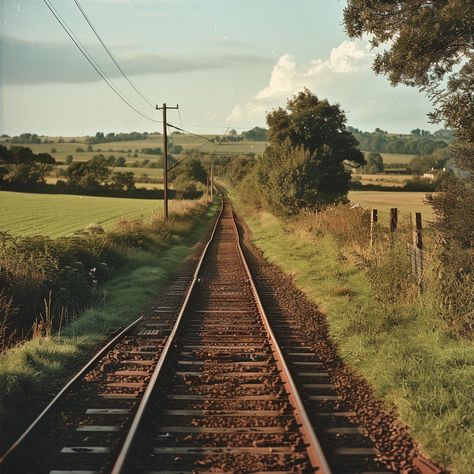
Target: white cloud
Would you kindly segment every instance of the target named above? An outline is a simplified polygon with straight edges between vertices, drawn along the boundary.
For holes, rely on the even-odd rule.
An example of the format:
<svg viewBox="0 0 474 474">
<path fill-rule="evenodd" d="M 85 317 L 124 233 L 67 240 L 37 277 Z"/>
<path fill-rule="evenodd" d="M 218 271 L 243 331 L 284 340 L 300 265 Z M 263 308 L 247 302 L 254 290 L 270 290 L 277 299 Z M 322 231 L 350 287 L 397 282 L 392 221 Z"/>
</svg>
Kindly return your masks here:
<svg viewBox="0 0 474 474">
<path fill-rule="evenodd" d="M 374 57 L 367 40 L 356 42 L 345 41 L 330 51 L 326 59 L 317 58 L 300 65 L 291 54 L 283 54 L 273 67 L 268 84 L 247 100 L 234 106 L 226 121 L 236 126 L 245 123 L 265 124 L 266 113 L 276 107 L 285 106 L 286 100 L 306 87 L 321 98 L 326 98 L 333 103 L 339 103 L 347 116 L 349 124 L 367 130 L 372 130 L 378 127 L 392 131 L 407 131 L 419 127 L 434 128 L 427 123 L 427 113 L 433 108 L 426 96 L 415 89 L 405 86 L 391 87 L 386 76 L 377 76 L 370 67 Z"/>
<path fill-rule="evenodd" d="M 368 68 L 373 56 L 369 51 L 368 42 L 355 43 L 344 40 L 338 47 L 332 49 L 327 60 L 314 59 L 305 65 L 298 65 L 294 58 L 291 54 L 283 54 L 273 68 L 268 85 L 262 89 L 245 103 L 235 106 L 228 118 L 228 122 L 252 121 L 252 120 L 261 122 L 266 111 L 273 107 L 282 105 L 286 99 L 306 87 L 319 94 L 318 89 L 324 85 L 337 83 L 340 79 L 354 76 Z"/>
</svg>

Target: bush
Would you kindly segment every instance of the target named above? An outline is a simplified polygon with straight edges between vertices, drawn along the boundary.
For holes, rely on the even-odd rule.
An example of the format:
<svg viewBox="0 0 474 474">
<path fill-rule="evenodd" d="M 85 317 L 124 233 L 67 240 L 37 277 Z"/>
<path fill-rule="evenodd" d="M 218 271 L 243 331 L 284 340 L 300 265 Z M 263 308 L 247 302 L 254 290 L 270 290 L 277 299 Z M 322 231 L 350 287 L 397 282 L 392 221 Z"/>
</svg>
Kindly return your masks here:
<svg viewBox="0 0 474 474">
<path fill-rule="evenodd" d="M 179 196 L 196 193 L 198 184 L 197 182 L 191 179 L 185 174 L 180 174 L 175 178 L 173 182 L 173 186 Z"/>
<path fill-rule="evenodd" d="M 301 147 L 294 149 L 283 146 L 267 149 L 263 157 L 257 162 L 256 171 L 259 192 L 261 193 L 263 203 L 273 212 L 279 215 L 294 215 L 303 209 L 319 210 L 330 204 L 347 201 L 345 196 L 347 191 L 344 187 L 348 181 L 348 172 L 342 167 L 336 166 L 331 173 L 331 177 L 329 181 L 327 172 L 328 163 L 331 159 L 330 155 L 326 156 L 324 148 L 313 154 Z"/>
</svg>

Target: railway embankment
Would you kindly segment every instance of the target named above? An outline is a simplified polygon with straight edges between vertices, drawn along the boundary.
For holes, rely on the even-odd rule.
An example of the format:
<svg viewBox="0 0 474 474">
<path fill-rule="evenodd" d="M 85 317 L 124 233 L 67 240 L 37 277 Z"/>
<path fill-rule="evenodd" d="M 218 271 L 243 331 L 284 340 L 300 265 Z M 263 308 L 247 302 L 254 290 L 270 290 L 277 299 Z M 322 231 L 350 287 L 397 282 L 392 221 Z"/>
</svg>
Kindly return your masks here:
<svg viewBox="0 0 474 474">
<path fill-rule="evenodd" d="M 47 332 L 42 331 L 30 340 L 18 343 L 0 355 L 0 451 L 4 451 L 71 377 L 94 353 L 108 339 L 140 314 L 159 297 L 161 291 L 169 284 L 198 248 L 198 244 L 208 232 L 218 209 L 218 203 L 191 212 L 186 219 L 175 222 L 165 242 L 162 238 L 159 245 L 149 245 L 145 248 L 134 248 L 125 245 L 121 246 L 124 262 L 119 271 L 100 287 L 93 304 L 79 313 L 69 325 L 51 326 Z"/>
<path fill-rule="evenodd" d="M 472 373 L 474 346 L 471 340 L 453 333 L 436 304 L 437 299 L 427 287 L 421 296 L 406 275 L 411 272 L 410 259 L 397 257 L 397 244 L 391 257 L 379 262 L 379 271 L 371 273 L 365 264 L 363 247 L 368 245 L 367 239 L 362 245 L 349 248 L 335 234 L 344 231 L 344 224 L 333 233 L 324 231 L 315 222 L 302 224 L 296 219 L 285 222 L 264 211 L 245 204 L 233 194 L 233 203 L 247 229 L 247 238 L 258 257 L 256 261 L 263 272 L 280 283 L 280 298 L 285 306 L 298 311 L 309 344 L 320 347 L 334 365 L 336 376 L 347 399 L 361 408 L 359 422 L 370 412 L 366 426 L 376 440 L 381 427 L 389 425 L 388 433 L 407 432 L 415 440 L 419 450 L 456 473 L 472 473 L 473 429 Z M 391 440 L 382 438 L 377 439 L 387 459 L 394 458 L 390 451 Z M 350 379 L 355 383 L 352 389 L 344 389 Z M 310 306 L 306 307 L 300 298 L 308 298 Z M 350 371 L 342 370 L 340 364 L 344 364 Z"/>
</svg>

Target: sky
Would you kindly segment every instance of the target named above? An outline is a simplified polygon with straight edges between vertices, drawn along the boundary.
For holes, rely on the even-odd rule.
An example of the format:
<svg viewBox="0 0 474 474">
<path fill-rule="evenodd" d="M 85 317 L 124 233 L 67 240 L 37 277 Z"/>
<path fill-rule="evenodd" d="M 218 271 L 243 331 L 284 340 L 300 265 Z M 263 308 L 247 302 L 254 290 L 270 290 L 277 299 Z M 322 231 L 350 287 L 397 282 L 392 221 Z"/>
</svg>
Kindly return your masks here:
<svg viewBox="0 0 474 474">
<path fill-rule="evenodd" d="M 377 76 L 370 68 L 374 55 L 366 38 L 354 41 L 348 39 L 343 26 L 343 11 L 346 1 L 337 0 L 78 0 L 111 51 L 133 83 L 152 104 L 180 105 L 180 116 L 174 111 L 168 111 L 168 121 L 189 130 L 201 133 L 222 133 L 228 127 L 244 130 L 257 126 L 265 126 L 265 113 L 285 104 L 287 99 L 306 87 L 318 96 L 340 104 L 347 116 L 349 125 L 372 132 L 376 127 L 393 132 L 408 132 L 414 128 L 437 129 L 428 123 L 427 114 L 431 108 L 428 99 L 416 90 L 405 86 L 391 87 L 385 76 Z M 49 135 L 82 135 L 102 132 L 160 131 L 161 125 L 143 117 L 127 106 L 109 87 L 87 62 L 61 27 L 43 0 L 0 0 L 0 132 L 12 135 L 27 132 Z M 161 113 L 140 97 L 121 75 L 92 32 L 73 0 L 49 0 L 123 96 L 144 115 L 154 120 L 161 120 Z"/>
</svg>

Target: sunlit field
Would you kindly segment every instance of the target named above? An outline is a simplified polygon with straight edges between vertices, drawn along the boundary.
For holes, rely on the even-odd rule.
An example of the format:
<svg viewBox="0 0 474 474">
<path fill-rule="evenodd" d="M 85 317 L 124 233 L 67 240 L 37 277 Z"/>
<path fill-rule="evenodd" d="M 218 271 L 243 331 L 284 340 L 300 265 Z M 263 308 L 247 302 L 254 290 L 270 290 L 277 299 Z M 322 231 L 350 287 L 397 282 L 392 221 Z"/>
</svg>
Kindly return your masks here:
<svg viewBox="0 0 474 474">
<path fill-rule="evenodd" d="M 380 153 L 383 158 L 384 164 L 385 166 L 393 164 L 406 164 L 410 162 L 416 155 L 412 154 L 405 154 L 385 153 Z"/>
<path fill-rule="evenodd" d="M 14 235 L 30 236 L 37 235 L 44 235 L 52 237 L 67 236 L 93 223 L 99 224 L 105 229 L 112 227 L 117 220 L 123 217 L 130 218 L 149 215 L 154 211 L 162 210 L 162 201 L 150 199 L 134 199 L 67 195 L 56 195 L 34 194 L 0 191 L 0 230 L 9 232 Z"/>
<path fill-rule="evenodd" d="M 368 184 L 383 186 L 403 186 L 407 180 L 413 179 L 413 175 L 393 174 L 364 174 L 354 173 L 352 178 L 356 178 L 360 179 L 361 183 L 365 185 Z"/>
<path fill-rule="evenodd" d="M 355 203 L 357 203 L 366 208 L 374 208 L 384 213 L 388 212 L 390 208 L 398 208 L 400 213 L 421 212 L 425 219 L 431 219 L 433 216 L 433 211 L 431 207 L 424 202 L 426 192 L 400 192 L 370 191 L 351 191 L 348 198 Z"/>
</svg>

